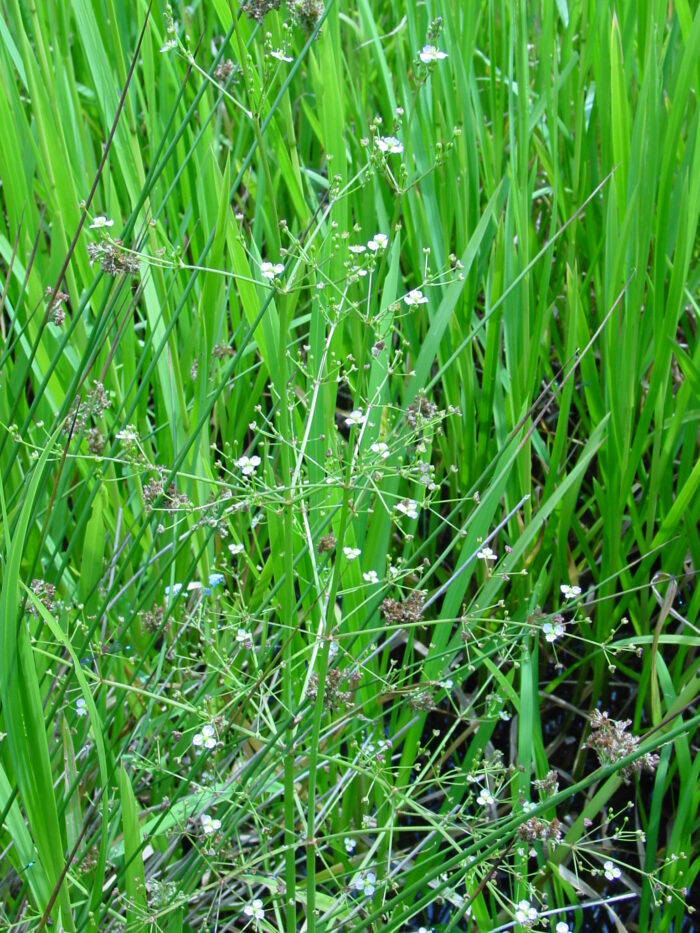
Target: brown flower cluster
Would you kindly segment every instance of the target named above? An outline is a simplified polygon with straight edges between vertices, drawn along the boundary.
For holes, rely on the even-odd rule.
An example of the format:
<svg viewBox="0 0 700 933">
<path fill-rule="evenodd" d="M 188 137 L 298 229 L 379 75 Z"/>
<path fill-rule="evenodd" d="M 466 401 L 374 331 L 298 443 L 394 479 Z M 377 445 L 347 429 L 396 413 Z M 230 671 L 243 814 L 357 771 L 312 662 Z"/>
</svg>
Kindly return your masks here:
<svg viewBox="0 0 700 933">
<path fill-rule="evenodd" d="M 398 601 L 388 597 L 382 602 L 381 609 L 384 616 L 387 621 L 392 623 L 411 622 L 418 622 L 421 618 L 425 597 L 423 593 L 419 591 L 413 591 L 404 602 Z"/>
<path fill-rule="evenodd" d="M 240 10 L 249 17 L 261 23 L 264 17 L 269 11 L 279 9 L 281 0 L 244 0 Z"/>
<path fill-rule="evenodd" d="M 627 729 L 631 724 L 631 720 L 618 721 L 610 719 L 608 713 L 595 710 L 590 720 L 591 728 L 591 734 L 582 747 L 594 749 L 601 765 L 613 764 L 635 751 L 639 745 L 640 739 L 628 733 Z M 659 759 L 658 754 L 646 753 L 636 760 L 622 768 L 620 774 L 627 783 L 633 774 L 638 774 L 643 770 L 653 773 L 656 769 Z"/>
<path fill-rule="evenodd" d="M 117 240 L 106 240 L 88 244 L 87 248 L 91 266 L 96 262 L 100 263 L 103 272 L 113 277 L 123 273 L 130 275 L 136 274 L 139 270 L 139 261 L 137 257 L 123 249 L 121 241 Z"/>
<path fill-rule="evenodd" d="M 353 702 L 354 690 L 361 678 L 359 671 L 342 671 L 336 668 L 331 668 L 327 673 L 323 689 L 323 704 L 325 708 L 332 711 L 344 705 L 349 705 Z M 318 675 L 312 673 L 307 690 L 307 697 L 314 701 L 318 694 L 319 683 Z M 343 683 L 347 684 L 348 689 L 340 689 Z"/>
<path fill-rule="evenodd" d="M 31 582 L 30 587 L 31 591 L 40 601 L 49 612 L 53 613 L 55 609 L 55 598 L 56 590 L 55 586 L 43 580 L 35 578 Z M 27 601 L 26 609 L 30 614 L 34 614 L 36 610 L 33 603 Z"/>
<path fill-rule="evenodd" d="M 429 420 L 437 415 L 438 410 L 438 406 L 434 403 L 430 401 L 423 395 L 419 394 L 413 402 L 409 406 L 406 413 L 406 419 L 411 428 L 415 430 L 420 428 L 424 420 Z"/>
<path fill-rule="evenodd" d="M 556 843 L 560 841 L 562 833 L 560 822 L 556 817 L 550 822 L 537 817 L 532 817 L 519 826 L 517 832 L 518 838 L 523 841 L 532 842 L 537 841 L 552 842 Z"/>
<path fill-rule="evenodd" d="M 74 400 L 65 422 L 65 432 L 69 433 L 75 420 L 74 433 L 81 433 L 86 426 L 90 418 L 99 421 L 103 414 L 112 404 L 111 398 L 101 382 L 96 381 L 93 388 L 87 392 L 84 400 L 76 399 Z"/>
</svg>

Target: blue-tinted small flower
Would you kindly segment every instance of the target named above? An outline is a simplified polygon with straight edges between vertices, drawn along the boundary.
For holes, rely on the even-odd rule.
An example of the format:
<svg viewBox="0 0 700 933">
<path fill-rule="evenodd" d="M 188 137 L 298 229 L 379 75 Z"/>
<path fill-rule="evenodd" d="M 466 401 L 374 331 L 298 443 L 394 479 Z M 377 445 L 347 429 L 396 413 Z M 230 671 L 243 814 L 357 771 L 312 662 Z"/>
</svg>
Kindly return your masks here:
<svg viewBox="0 0 700 933">
<path fill-rule="evenodd" d="M 376 874 L 371 871 L 358 874 L 353 880 L 352 885 L 357 892 L 367 897 L 371 897 L 374 895 L 376 883 Z"/>
<path fill-rule="evenodd" d="M 209 574 L 209 586 L 213 588 L 223 584 L 225 579 L 224 574 L 215 572 Z"/>
<path fill-rule="evenodd" d="M 182 583 L 176 583 L 171 586 L 165 586 L 165 592 L 166 596 L 172 595 L 174 596 L 178 594 L 182 589 Z"/>
</svg>

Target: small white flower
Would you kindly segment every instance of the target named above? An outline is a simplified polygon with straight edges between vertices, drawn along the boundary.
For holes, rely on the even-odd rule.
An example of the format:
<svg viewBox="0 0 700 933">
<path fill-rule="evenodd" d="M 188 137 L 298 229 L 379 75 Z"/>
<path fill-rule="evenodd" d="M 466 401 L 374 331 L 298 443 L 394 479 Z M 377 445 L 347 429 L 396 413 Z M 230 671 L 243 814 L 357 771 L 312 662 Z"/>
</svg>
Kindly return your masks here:
<svg viewBox="0 0 700 933">
<path fill-rule="evenodd" d="M 202 828 L 205 834 L 209 835 L 214 833 L 221 828 L 221 822 L 219 819 L 213 818 L 207 813 L 202 813 L 201 818 Z"/>
<path fill-rule="evenodd" d="M 359 557 L 361 553 L 360 549 L 355 547 L 345 546 L 343 549 L 343 553 L 348 561 L 352 561 Z"/>
<path fill-rule="evenodd" d="M 252 475 L 260 464 L 261 460 L 259 456 L 255 455 L 251 457 L 244 455 L 235 461 L 235 465 L 241 470 L 244 476 L 248 476 Z"/>
<path fill-rule="evenodd" d="M 84 717 L 88 712 L 85 697 L 79 697 L 76 702 L 76 714 L 80 717 Z"/>
<path fill-rule="evenodd" d="M 389 446 L 384 442 L 376 442 L 371 445 L 370 450 L 374 453 L 378 455 L 383 459 L 387 459 L 390 455 Z"/>
<path fill-rule="evenodd" d="M 552 643 L 558 638 L 562 636 L 565 632 L 565 627 L 561 622 L 557 621 L 553 623 L 549 622 L 543 623 L 542 630 L 545 636 L 547 642 Z"/>
<path fill-rule="evenodd" d="M 243 911 L 245 915 L 252 918 L 257 921 L 264 919 L 263 901 L 257 897 L 251 904 L 245 906 Z"/>
<path fill-rule="evenodd" d="M 271 50 L 269 55 L 279 61 L 289 63 L 293 62 L 293 58 L 284 54 L 283 50 Z"/>
<path fill-rule="evenodd" d="M 605 877 L 610 881 L 618 880 L 622 875 L 620 868 L 615 865 L 611 860 L 606 860 L 603 865 Z"/>
<path fill-rule="evenodd" d="M 395 505 L 396 510 L 402 513 L 411 519 L 418 519 L 418 507 L 416 502 L 411 499 L 405 499 Z"/>
<path fill-rule="evenodd" d="M 489 561 L 496 561 L 497 557 L 496 553 L 489 547 L 484 547 L 477 552 L 477 558 Z"/>
<path fill-rule="evenodd" d="M 350 245 L 348 248 L 351 253 L 358 255 L 366 252 L 366 246 L 359 244 L 355 245 Z"/>
<path fill-rule="evenodd" d="M 379 579 L 377 572 L 373 570 L 371 570 L 363 573 L 363 579 L 367 582 L 373 584 L 377 584 Z"/>
<path fill-rule="evenodd" d="M 388 242 L 388 236 L 382 233 L 376 233 L 373 238 L 369 240 L 367 245 L 368 249 L 374 252 L 386 249 Z"/>
<path fill-rule="evenodd" d="M 408 306 L 415 306 L 425 304 L 428 302 L 428 297 L 424 295 L 422 291 L 418 289 L 414 289 L 404 296 L 404 303 Z"/>
<path fill-rule="evenodd" d="M 388 136 L 386 137 L 375 137 L 375 144 L 381 152 L 392 154 L 401 154 L 403 151 L 403 145 L 395 136 Z"/>
<path fill-rule="evenodd" d="M 269 280 L 273 280 L 284 272 L 284 265 L 280 263 L 274 264 L 268 261 L 260 263 L 260 269 L 261 275 Z"/>
<path fill-rule="evenodd" d="M 447 53 L 439 50 L 434 45 L 425 45 L 419 54 L 420 60 L 425 64 L 429 64 L 438 61 L 443 60 L 447 58 Z"/>
<path fill-rule="evenodd" d="M 522 804 L 523 812 L 530 812 L 536 808 L 536 804 L 531 801 L 524 801 Z"/>
<path fill-rule="evenodd" d="M 175 583 L 171 586 L 165 586 L 165 592 L 166 596 L 172 595 L 174 596 L 179 593 L 182 589 L 182 583 Z"/>
<path fill-rule="evenodd" d="M 347 853 L 350 854 L 355 850 L 357 844 L 356 840 L 352 837 L 346 836 L 344 839 L 344 845 Z"/>
<path fill-rule="evenodd" d="M 166 53 L 171 50 L 177 47 L 177 40 L 174 38 L 167 41 L 160 49 L 160 53 Z"/>
<path fill-rule="evenodd" d="M 236 635 L 236 639 L 237 643 L 246 645 L 247 646 L 252 646 L 252 638 L 251 633 L 243 629 L 239 629 Z"/>
<path fill-rule="evenodd" d="M 452 679 L 449 678 L 443 681 L 442 681 L 440 685 L 444 690 L 448 691 L 452 690 L 454 685 Z"/>
<path fill-rule="evenodd" d="M 536 921 L 538 917 L 538 911 L 526 900 L 522 900 L 518 903 L 514 918 L 520 923 L 530 923 Z"/>
<path fill-rule="evenodd" d="M 376 880 L 376 876 L 374 872 L 368 871 L 355 876 L 352 884 L 357 891 L 367 897 L 372 897 L 375 891 Z"/>
<path fill-rule="evenodd" d="M 332 640 L 329 647 L 329 658 L 333 658 L 337 656 L 339 652 L 339 646 L 338 641 Z"/>
<path fill-rule="evenodd" d="M 555 933 L 570 933 L 570 929 L 568 923 L 561 921 L 557 923 L 555 929 Z"/>
<path fill-rule="evenodd" d="M 561 585 L 560 588 L 562 595 L 567 599 L 573 599 L 580 595 L 582 591 L 579 586 Z"/>
<path fill-rule="evenodd" d="M 213 726 L 209 724 L 205 724 L 202 728 L 201 732 L 195 734 L 192 740 L 192 744 L 198 748 L 203 747 L 207 749 L 211 749 L 215 748 L 217 744 L 215 734 L 215 730 Z"/>
<path fill-rule="evenodd" d="M 477 798 L 477 803 L 482 806 L 487 806 L 495 804 L 495 799 L 489 791 L 483 788 Z"/>
<path fill-rule="evenodd" d="M 229 552 L 234 556 L 241 554 L 244 550 L 243 544 L 237 543 L 232 543 L 228 545 Z"/>
<path fill-rule="evenodd" d="M 418 933 L 433 933 L 433 928 L 428 928 L 421 926 L 418 931 Z"/>
<path fill-rule="evenodd" d="M 116 439 L 126 443 L 131 443 L 136 441 L 138 437 L 136 430 L 131 426 L 127 426 L 126 428 L 116 433 Z"/>
<path fill-rule="evenodd" d="M 109 219 L 103 215 L 97 215 L 94 219 L 90 225 L 90 229 L 95 229 L 108 228 L 114 226 L 114 219 Z"/>
<path fill-rule="evenodd" d="M 350 412 L 349 416 L 345 418 L 345 425 L 349 427 L 363 425 L 367 417 L 361 410 L 357 409 Z"/>
</svg>

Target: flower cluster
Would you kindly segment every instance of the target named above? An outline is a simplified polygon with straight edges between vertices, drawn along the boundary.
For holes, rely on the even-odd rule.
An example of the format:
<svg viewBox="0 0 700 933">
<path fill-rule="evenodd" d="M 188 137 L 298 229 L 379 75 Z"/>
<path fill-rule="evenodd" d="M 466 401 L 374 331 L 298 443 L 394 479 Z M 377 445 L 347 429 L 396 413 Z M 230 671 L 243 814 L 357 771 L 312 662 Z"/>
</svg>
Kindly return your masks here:
<svg viewBox="0 0 700 933">
<path fill-rule="evenodd" d="M 416 622 L 420 620 L 422 616 L 423 605 L 425 601 L 424 593 L 418 591 L 414 591 L 402 602 L 388 597 L 381 603 L 381 610 L 386 620 L 391 623 L 402 622 Z"/>
<path fill-rule="evenodd" d="M 561 824 L 555 817 L 550 823 L 537 817 L 532 817 L 519 826 L 517 833 L 519 839 L 523 841 L 534 842 L 534 841 L 559 842 L 561 838 Z"/>
<path fill-rule="evenodd" d="M 607 712 L 602 713 L 595 709 L 590 721 L 591 733 L 587 741 L 583 744 L 583 748 L 592 748 L 596 753 L 601 765 L 613 764 L 635 751 L 639 745 L 640 739 L 628 733 L 627 729 L 631 724 L 631 720 L 618 721 L 610 719 Z M 659 759 L 658 754 L 646 753 L 633 762 L 621 769 L 621 776 L 627 782 L 634 773 L 638 774 L 643 770 L 653 773 L 656 769 Z"/>
<path fill-rule="evenodd" d="M 105 240 L 100 242 L 88 244 L 87 249 L 91 265 L 99 262 L 103 272 L 111 276 L 116 276 L 120 274 L 135 275 L 139 270 L 139 257 L 124 248 L 120 240 Z"/>
</svg>

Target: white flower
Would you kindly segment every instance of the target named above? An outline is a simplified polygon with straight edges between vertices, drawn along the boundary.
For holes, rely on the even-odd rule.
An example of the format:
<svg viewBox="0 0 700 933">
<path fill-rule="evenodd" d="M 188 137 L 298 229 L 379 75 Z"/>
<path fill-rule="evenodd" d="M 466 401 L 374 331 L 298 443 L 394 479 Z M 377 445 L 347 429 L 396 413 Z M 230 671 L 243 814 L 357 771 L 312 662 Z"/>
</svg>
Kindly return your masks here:
<svg viewBox="0 0 700 933">
<path fill-rule="evenodd" d="M 94 219 L 90 225 L 90 229 L 98 229 L 112 227 L 114 224 L 114 219 L 109 219 L 103 215 L 97 215 Z"/>
<path fill-rule="evenodd" d="M 438 61 L 443 60 L 447 57 L 447 53 L 439 50 L 432 45 L 425 45 L 419 54 L 420 60 L 425 64 L 427 64 Z"/>
<path fill-rule="evenodd" d="M 415 306 L 424 304 L 428 302 L 428 298 L 418 289 L 414 289 L 404 296 L 404 303 L 408 306 Z"/>
<path fill-rule="evenodd" d="M 366 415 L 360 410 L 353 410 L 348 417 L 345 418 L 345 425 L 349 427 L 356 426 L 361 426 L 366 420 Z"/>
<path fill-rule="evenodd" d="M 618 880 L 622 875 L 620 868 L 615 865 L 611 860 L 606 860 L 603 865 L 605 877 L 610 881 Z"/>
<path fill-rule="evenodd" d="M 554 623 L 549 622 L 543 623 L 542 630 L 545 635 L 546 641 L 552 643 L 564 634 L 565 630 L 565 626 L 559 621 L 555 621 Z"/>
<path fill-rule="evenodd" d="M 555 933 L 570 933 L 570 929 L 568 923 L 561 921 L 557 923 L 555 929 Z"/>
<path fill-rule="evenodd" d="M 363 573 L 363 578 L 366 582 L 374 584 L 378 583 L 378 576 L 377 571 L 371 570 Z"/>
<path fill-rule="evenodd" d="M 228 545 L 229 552 L 234 556 L 235 556 L 243 552 L 244 548 L 243 544 L 237 543 L 232 543 Z"/>
<path fill-rule="evenodd" d="M 369 240 L 367 246 L 371 251 L 376 252 L 376 251 L 386 249 L 388 242 L 388 237 L 382 233 L 376 233 L 373 238 Z"/>
<path fill-rule="evenodd" d="M 492 805 L 495 803 L 495 799 L 489 791 L 483 788 L 477 798 L 477 803 L 482 806 Z"/>
<path fill-rule="evenodd" d="M 248 476 L 252 475 L 260 464 L 261 462 L 260 457 L 256 455 L 249 457 L 245 455 L 235 461 L 235 465 L 242 471 L 243 475 Z"/>
<path fill-rule="evenodd" d="M 175 596 L 177 594 L 182 590 L 182 583 L 175 583 L 171 586 L 165 586 L 165 592 L 166 596 L 171 595 Z"/>
<path fill-rule="evenodd" d="M 177 47 L 177 39 L 174 38 L 167 41 L 160 49 L 160 53 L 165 53 Z"/>
<path fill-rule="evenodd" d="M 329 657 L 333 658 L 336 657 L 339 651 L 339 646 L 338 641 L 332 640 L 329 647 Z"/>
<path fill-rule="evenodd" d="M 366 251 L 366 246 L 362 245 L 350 245 L 348 248 L 350 252 L 360 255 Z"/>
<path fill-rule="evenodd" d="M 355 838 L 346 836 L 344 839 L 344 845 L 347 853 L 350 854 L 355 850 L 357 843 Z"/>
<path fill-rule="evenodd" d="M 251 634 L 247 631 L 243 629 L 239 629 L 236 635 L 236 639 L 237 643 L 246 645 L 247 646 L 252 646 L 252 638 Z"/>
<path fill-rule="evenodd" d="M 396 510 L 404 514 L 409 518 L 414 519 L 418 519 L 418 507 L 416 502 L 411 499 L 405 499 L 395 505 Z"/>
<path fill-rule="evenodd" d="M 378 455 L 383 459 L 387 459 L 390 455 L 389 446 L 384 442 L 376 442 L 371 445 L 370 450 L 374 453 Z"/>
<path fill-rule="evenodd" d="M 448 691 L 452 690 L 454 685 L 452 679 L 448 678 L 440 683 L 440 685 L 444 690 Z"/>
<path fill-rule="evenodd" d="M 580 595 L 582 591 L 579 586 L 561 585 L 560 588 L 562 595 L 567 599 L 573 599 Z"/>
<path fill-rule="evenodd" d="M 536 808 L 536 804 L 531 801 L 524 801 L 522 804 L 523 812 L 530 812 Z"/>
<path fill-rule="evenodd" d="M 496 553 L 489 547 L 484 547 L 478 551 L 476 555 L 478 559 L 483 559 L 489 561 L 496 561 L 497 557 Z"/>
<path fill-rule="evenodd" d="M 354 888 L 360 893 L 367 897 L 372 897 L 375 891 L 376 877 L 375 872 L 369 871 L 355 876 L 352 883 Z"/>
<path fill-rule="evenodd" d="M 428 928 L 421 926 L 418 931 L 418 933 L 433 933 L 433 928 Z"/>
<path fill-rule="evenodd" d="M 76 702 L 76 714 L 80 717 L 84 717 L 88 712 L 85 697 L 79 697 Z"/>
<path fill-rule="evenodd" d="M 245 915 L 252 918 L 257 921 L 264 919 L 263 901 L 257 897 L 251 904 L 245 906 L 243 911 Z"/>
<path fill-rule="evenodd" d="M 279 61 L 289 63 L 293 61 L 293 58 L 284 54 L 283 50 L 271 50 L 269 55 Z"/>
<path fill-rule="evenodd" d="M 375 137 L 375 144 L 381 152 L 392 154 L 401 154 L 403 151 L 403 146 L 397 138 L 393 136 L 389 136 L 385 137 Z"/>
<path fill-rule="evenodd" d="M 192 744 L 198 748 L 203 747 L 207 749 L 211 749 L 215 748 L 217 744 L 215 734 L 215 730 L 213 726 L 209 724 L 205 724 L 202 728 L 201 732 L 195 734 L 192 740 Z"/>
<path fill-rule="evenodd" d="M 202 828 L 205 834 L 209 835 L 214 833 L 221 828 L 221 820 L 213 818 L 208 813 L 202 813 L 201 818 Z"/>
<path fill-rule="evenodd" d="M 116 433 L 116 439 L 123 442 L 130 443 L 137 441 L 138 436 L 136 431 L 133 427 L 129 425 L 124 429 Z"/>
<path fill-rule="evenodd" d="M 348 561 L 352 561 L 359 557 L 361 552 L 359 548 L 346 546 L 343 549 L 343 553 Z"/>
<path fill-rule="evenodd" d="M 526 900 L 522 900 L 518 903 L 514 918 L 520 923 L 531 923 L 538 919 L 538 911 Z"/>
<path fill-rule="evenodd" d="M 284 265 L 280 263 L 274 264 L 268 261 L 266 261 L 261 263 L 260 267 L 260 271 L 263 277 L 267 278 L 269 280 L 273 280 L 284 272 Z"/>
</svg>

